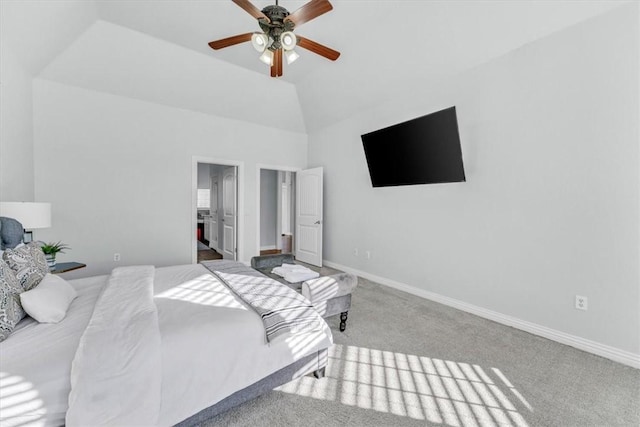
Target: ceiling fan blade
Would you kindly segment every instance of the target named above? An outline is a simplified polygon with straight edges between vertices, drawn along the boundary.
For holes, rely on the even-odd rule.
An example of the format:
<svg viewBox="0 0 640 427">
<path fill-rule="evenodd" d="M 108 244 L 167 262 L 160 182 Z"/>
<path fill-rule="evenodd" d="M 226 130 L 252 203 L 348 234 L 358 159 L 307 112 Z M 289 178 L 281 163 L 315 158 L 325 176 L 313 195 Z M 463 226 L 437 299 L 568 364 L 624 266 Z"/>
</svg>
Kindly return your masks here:
<svg viewBox="0 0 640 427">
<path fill-rule="evenodd" d="M 333 61 L 335 61 L 340 56 L 340 52 L 334 50 L 321 44 L 301 36 L 297 36 L 297 45 L 308 50 Z"/>
<path fill-rule="evenodd" d="M 271 77 L 279 77 L 283 75 L 283 64 L 282 49 L 277 49 L 274 53 L 274 61 L 272 66 L 271 67 Z"/>
<path fill-rule="evenodd" d="M 232 0 L 234 3 L 243 9 L 255 18 L 258 19 L 266 19 L 267 22 L 270 22 L 269 18 L 263 13 L 254 5 L 248 0 Z"/>
<path fill-rule="evenodd" d="M 303 6 L 295 11 L 285 18 L 285 22 L 289 21 L 293 22 L 297 26 L 298 26 L 332 10 L 334 8 L 328 0 L 311 0 Z"/>
<path fill-rule="evenodd" d="M 237 44 L 245 42 L 250 41 L 253 33 L 247 33 L 238 35 L 210 42 L 208 44 L 212 49 L 216 50 L 220 49 Z"/>
</svg>

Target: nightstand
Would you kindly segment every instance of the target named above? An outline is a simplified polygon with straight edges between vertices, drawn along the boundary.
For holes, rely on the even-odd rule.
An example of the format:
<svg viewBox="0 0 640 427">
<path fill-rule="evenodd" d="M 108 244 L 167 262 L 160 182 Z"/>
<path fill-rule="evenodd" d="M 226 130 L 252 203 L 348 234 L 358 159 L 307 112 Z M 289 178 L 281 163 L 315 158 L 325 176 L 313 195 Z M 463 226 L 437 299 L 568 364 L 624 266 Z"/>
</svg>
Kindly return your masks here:
<svg viewBox="0 0 640 427">
<path fill-rule="evenodd" d="M 50 269 L 50 273 L 55 274 L 59 274 L 79 269 L 86 267 L 86 264 L 75 262 L 64 262 L 62 263 L 57 263 L 54 267 Z"/>
</svg>

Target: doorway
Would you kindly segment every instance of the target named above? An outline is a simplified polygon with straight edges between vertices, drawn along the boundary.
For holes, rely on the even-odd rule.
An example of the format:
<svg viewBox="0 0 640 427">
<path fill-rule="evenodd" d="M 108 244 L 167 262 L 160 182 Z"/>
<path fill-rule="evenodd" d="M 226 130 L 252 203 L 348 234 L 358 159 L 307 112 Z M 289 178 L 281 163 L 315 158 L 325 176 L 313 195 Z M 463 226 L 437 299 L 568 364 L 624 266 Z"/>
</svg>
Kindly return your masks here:
<svg viewBox="0 0 640 427">
<path fill-rule="evenodd" d="M 193 232 L 192 245 L 192 263 L 208 260 L 223 259 L 240 260 L 238 243 L 242 225 L 239 220 L 239 204 L 242 199 L 240 194 L 241 184 L 240 164 L 229 162 L 222 162 L 211 159 L 193 158 L 193 203 L 192 228 Z"/>
<path fill-rule="evenodd" d="M 296 168 L 274 167 L 257 165 L 257 194 L 259 213 L 257 220 L 257 253 L 263 254 L 274 253 L 293 253 L 297 260 L 320 267 L 322 267 L 323 227 L 323 167 L 304 170 Z M 266 183 L 275 181 L 275 185 Z"/>
<path fill-rule="evenodd" d="M 259 255 L 294 253 L 294 241 L 295 195 L 295 180 L 296 172 L 287 170 L 259 169 L 259 198 L 260 202 L 259 229 Z"/>
</svg>

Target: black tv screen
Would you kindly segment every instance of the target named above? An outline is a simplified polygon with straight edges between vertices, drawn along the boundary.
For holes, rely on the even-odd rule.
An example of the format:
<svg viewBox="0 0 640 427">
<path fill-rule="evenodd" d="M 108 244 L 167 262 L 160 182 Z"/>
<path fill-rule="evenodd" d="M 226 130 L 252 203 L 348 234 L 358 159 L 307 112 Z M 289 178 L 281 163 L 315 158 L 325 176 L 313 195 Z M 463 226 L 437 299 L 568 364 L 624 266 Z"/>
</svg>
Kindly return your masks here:
<svg viewBox="0 0 640 427">
<path fill-rule="evenodd" d="M 455 106 L 399 124 L 362 135 L 361 137 L 373 187 L 378 187 L 457 182 L 466 181 L 465 176 Z"/>
</svg>

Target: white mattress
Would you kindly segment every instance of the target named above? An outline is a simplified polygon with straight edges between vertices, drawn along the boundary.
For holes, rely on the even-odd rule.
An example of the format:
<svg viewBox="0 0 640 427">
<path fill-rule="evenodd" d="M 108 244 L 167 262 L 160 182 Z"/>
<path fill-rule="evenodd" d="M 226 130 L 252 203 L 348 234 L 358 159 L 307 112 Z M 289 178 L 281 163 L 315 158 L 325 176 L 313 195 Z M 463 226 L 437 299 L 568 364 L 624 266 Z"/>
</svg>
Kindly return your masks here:
<svg viewBox="0 0 640 427">
<path fill-rule="evenodd" d="M 323 330 L 300 336 L 291 337 L 267 344 L 261 319 L 201 265 L 185 265 L 156 269 L 154 284 L 162 343 L 162 404 L 160 418 L 161 425 L 172 425 L 188 417 L 307 355 L 332 344 L 331 332 L 326 325 Z M 107 275 L 69 281 L 80 294 L 72 304 L 66 318 L 58 324 L 40 324 L 29 318 L 23 320 L 11 336 L 0 344 L 0 424 L 4 426 L 19 425 L 63 425 L 70 388 L 69 378 L 71 366 L 79 340 L 89 320 L 99 293 L 109 277 Z"/>
</svg>

